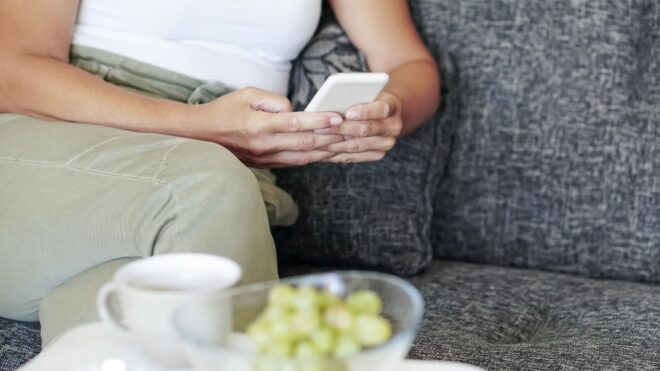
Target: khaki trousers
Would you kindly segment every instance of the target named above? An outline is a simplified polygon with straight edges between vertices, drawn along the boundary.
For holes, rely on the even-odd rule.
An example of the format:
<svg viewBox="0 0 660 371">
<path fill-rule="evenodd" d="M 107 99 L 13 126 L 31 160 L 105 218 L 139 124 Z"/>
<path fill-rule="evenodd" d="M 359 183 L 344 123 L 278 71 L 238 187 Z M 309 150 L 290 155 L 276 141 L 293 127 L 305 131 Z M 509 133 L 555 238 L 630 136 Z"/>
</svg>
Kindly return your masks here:
<svg viewBox="0 0 660 371">
<path fill-rule="evenodd" d="M 133 259 L 174 252 L 200 252 L 221 255 L 236 260 L 243 269 L 242 284 L 277 279 L 276 255 L 269 225 L 289 225 L 296 219 L 297 209 L 291 198 L 275 185 L 275 177 L 268 171 L 249 169 L 228 150 L 214 143 L 155 134 L 139 133 L 80 123 L 52 122 L 21 115 L 3 114 L 0 120 L 0 316 L 17 320 L 41 320 L 43 341 L 46 345 L 59 333 L 74 326 L 96 319 L 95 299 L 98 288 L 111 277 L 115 270 Z M 218 83 L 206 83 L 98 50 L 72 47 L 72 63 L 112 83 L 142 93 L 195 104 L 208 102 L 231 90 Z"/>
</svg>

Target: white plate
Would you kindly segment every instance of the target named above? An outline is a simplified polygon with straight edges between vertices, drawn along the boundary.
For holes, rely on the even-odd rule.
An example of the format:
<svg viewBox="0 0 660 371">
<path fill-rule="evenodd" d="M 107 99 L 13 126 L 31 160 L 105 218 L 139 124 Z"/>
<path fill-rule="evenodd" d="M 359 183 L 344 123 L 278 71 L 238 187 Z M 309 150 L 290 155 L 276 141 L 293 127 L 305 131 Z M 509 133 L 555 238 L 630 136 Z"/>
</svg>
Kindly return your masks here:
<svg viewBox="0 0 660 371">
<path fill-rule="evenodd" d="M 149 362 L 143 355 L 140 345 L 130 337 L 115 330 L 103 322 L 95 322 L 75 328 L 59 337 L 55 340 L 34 359 L 19 369 L 19 371 L 38 371 L 47 370 L 70 371 L 164 371 Z M 482 370 L 473 366 L 450 362 L 405 360 L 397 371 L 477 371 Z M 178 370 L 182 371 L 193 371 L 191 370 Z M 175 371 L 171 369 L 166 371 Z"/>
</svg>

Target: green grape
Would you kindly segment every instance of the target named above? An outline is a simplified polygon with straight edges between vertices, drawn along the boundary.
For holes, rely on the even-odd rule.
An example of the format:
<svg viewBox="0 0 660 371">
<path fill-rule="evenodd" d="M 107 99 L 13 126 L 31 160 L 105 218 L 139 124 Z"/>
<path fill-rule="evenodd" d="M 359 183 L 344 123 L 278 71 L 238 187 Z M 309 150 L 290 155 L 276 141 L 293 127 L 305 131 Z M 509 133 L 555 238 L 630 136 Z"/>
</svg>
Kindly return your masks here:
<svg viewBox="0 0 660 371">
<path fill-rule="evenodd" d="M 276 357 L 285 358 L 291 357 L 293 351 L 293 347 L 291 342 L 284 340 L 277 340 L 271 341 L 263 348 L 264 353 L 268 355 Z"/>
<path fill-rule="evenodd" d="M 371 347 L 381 345 L 392 336 L 392 324 L 379 315 L 382 309 L 382 302 L 378 294 L 369 290 L 360 290 L 351 294 L 344 300 L 326 290 L 318 290 L 309 286 L 297 288 L 287 285 L 273 287 L 268 296 L 269 303 L 257 319 L 245 330 L 257 347 L 258 353 L 285 359 L 296 357 L 285 362 L 276 362 L 271 365 L 273 371 L 337 371 L 346 368 L 346 361 L 341 359 L 349 357 L 361 351 L 363 347 Z"/>
<path fill-rule="evenodd" d="M 360 352 L 361 348 L 358 342 L 351 336 L 347 334 L 342 334 L 337 340 L 333 353 L 334 356 L 340 358 L 346 358 Z"/>
<path fill-rule="evenodd" d="M 333 294 L 326 290 L 324 290 L 318 295 L 320 309 L 324 309 L 330 306 L 341 303 L 341 299 L 338 295 Z"/>
<path fill-rule="evenodd" d="M 292 329 L 291 322 L 289 318 L 283 318 L 273 322 L 269 322 L 269 334 L 272 338 L 277 339 L 289 339 L 292 335 Z"/>
<path fill-rule="evenodd" d="M 260 317 L 265 320 L 271 322 L 279 321 L 287 318 L 292 314 L 291 310 L 286 307 L 279 305 L 268 305 L 263 312 Z"/>
<path fill-rule="evenodd" d="M 313 358 L 317 358 L 319 355 L 312 343 L 307 341 L 300 341 L 295 347 L 294 354 L 297 358 L 302 359 Z"/>
<path fill-rule="evenodd" d="M 315 332 L 311 335 L 310 339 L 312 344 L 320 355 L 325 356 L 330 355 L 334 347 L 335 343 L 335 335 L 330 329 L 326 328 L 320 328 Z"/>
<path fill-rule="evenodd" d="M 386 342 L 392 335 L 392 327 L 389 321 L 380 316 L 364 315 L 358 315 L 354 322 L 352 333 L 354 337 L 360 345 L 367 347 L 372 347 L 380 345 Z"/>
<path fill-rule="evenodd" d="M 319 300 L 319 294 L 315 288 L 311 287 L 302 287 L 298 289 L 296 294 L 291 298 L 290 305 L 299 310 L 309 310 L 314 309 L 318 306 Z"/>
<path fill-rule="evenodd" d="M 380 297 L 374 292 L 370 290 L 360 290 L 349 295 L 346 299 L 346 305 L 356 314 L 379 315 L 382 309 L 382 303 Z"/>
<path fill-rule="evenodd" d="M 267 323 L 263 321 L 257 321 L 247 326 L 247 333 L 255 344 L 260 347 L 266 344 L 270 341 L 269 329 Z"/>
<path fill-rule="evenodd" d="M 292 300 L 296 293 L 296 289 L 289 285 L 279 285 L 272 288 L 269 293 L 268 298 L 268 302 L 273 305 L 278 306 L 287 307 L 291 306 Z"/>
<path fill-rule="evenodd" d="M 350 329 L 353 323 L 353 315 L 349 309 L 345 305 L 341 304 L 337 304 L 327 308 L 324 313 L 324 320 L 327 325 L 332 329 L 340 331 L 346 331 Z"/>
<path fill-rule="evenodd" d="M 309 336 L 315 332 L 321 325 L 321 317 L 319 313 L 315 308 L 310 310 L 304 310 L 298 311 L 290 317 L 291 327 L 293 335 L 299 338 L 305 338 Z"/>
</svg>

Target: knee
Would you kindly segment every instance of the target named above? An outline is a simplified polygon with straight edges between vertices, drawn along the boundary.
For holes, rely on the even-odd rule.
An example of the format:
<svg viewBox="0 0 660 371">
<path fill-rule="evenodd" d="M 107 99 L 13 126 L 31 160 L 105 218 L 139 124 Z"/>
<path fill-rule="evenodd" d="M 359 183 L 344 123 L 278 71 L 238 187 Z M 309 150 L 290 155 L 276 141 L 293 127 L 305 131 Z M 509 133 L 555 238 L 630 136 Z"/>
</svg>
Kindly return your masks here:
<svg viewBox="0 0 660 371">
<path fill-rule="evenodd" d="M 221 200 L 227 208 L 227 199 L 241 201 L 257 200 L 262 203 L 262 199 L 259 186 L 255 176 L 234 154 L 227 149 L 214 143 L 194 140 L 186 140 L 171 152 L 161 175 L 165 177 L 179 195 L 185 192 L 185 198 L 194 193 L 202 197 L 207 198 L 206 202 L 215 203 Z"/>
<path fill-rule="evenodd" d="M 170 185 L 176 200 L 176 213 L 164 219 L 158 236 L 154 254 L 173 252 L 198 252 L 215 254 L 227 257 L 239 263 L 244 270 L 243 283 L 269 280 L 277 277 L 276 259 L 274 251 L 274 245 L 269 226 L 267 212 L 258 182 L 253 172 L 243 164 L 228 150 L 215 144 L 195 141 L 185 141 L 172 154 L 163 173 Z"/>
<path fill-rule="evenodd" d="M 214 234 L 223 229 L 226 234 L 232 227 L 236 234 L 243 230 L 247 233 L 257 230 L 269 230 L 267 214 L 259 184 L 253 172 L 225 148 L 213 143 L 190 140 L 186 140 L 170 153 L 170 157 L 163 168 L 162 175 L 167 182 L 176 201 L 177 211 L 177 223 L 184 229 L 190 231 L 195 230 L 203 234 Z"/>
</svg>

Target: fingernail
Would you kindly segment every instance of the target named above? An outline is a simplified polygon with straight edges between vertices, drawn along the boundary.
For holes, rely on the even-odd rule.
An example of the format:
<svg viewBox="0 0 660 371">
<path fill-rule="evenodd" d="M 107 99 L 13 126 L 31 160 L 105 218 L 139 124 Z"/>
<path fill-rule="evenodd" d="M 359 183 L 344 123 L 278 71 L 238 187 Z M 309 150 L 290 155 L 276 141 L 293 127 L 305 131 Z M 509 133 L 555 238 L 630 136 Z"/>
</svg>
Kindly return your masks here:
<svg viewBox="0 0 660 371">
<path fill-rule="evenodd" d="M 360 116 L 359 112 L 355 111 L 348 111 L 346 114 L 346 118 L 350 120 L 356 120 L 360 118 Z"/>
<path fill-rule="evenodd" d="M 330 124 L 334 126 L 337 126 L 343 123 L 343 119 L 339 116 L 335 116 L 330 119 Z"/>
<path fill-rule="evenodd" d="M 320 134 L 327 134 L 331 132 L 331 129 L 327 128 L 323 128 L 325 129 L 315 129 L 314 132 Z"/>
</svg>

